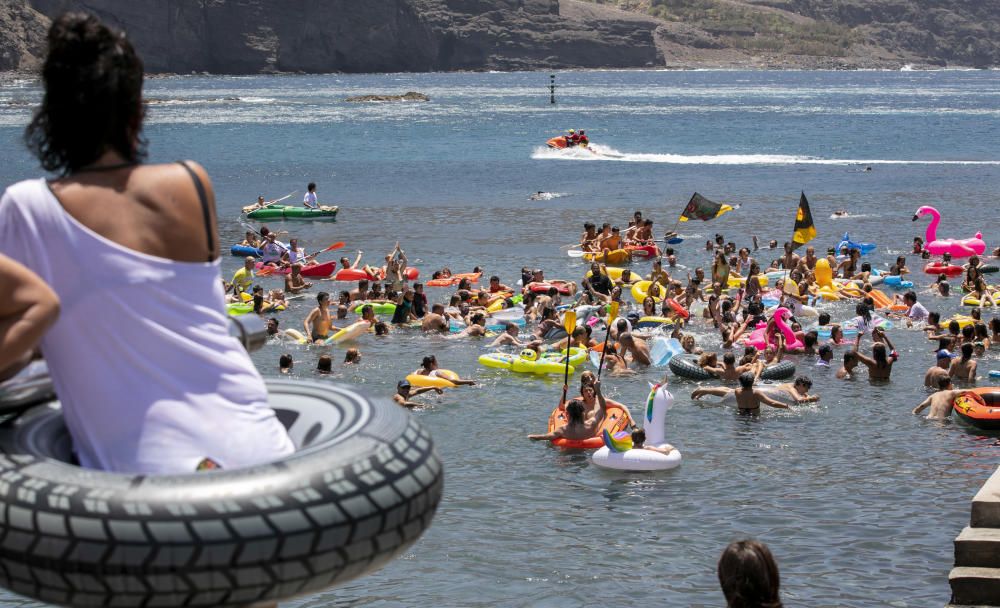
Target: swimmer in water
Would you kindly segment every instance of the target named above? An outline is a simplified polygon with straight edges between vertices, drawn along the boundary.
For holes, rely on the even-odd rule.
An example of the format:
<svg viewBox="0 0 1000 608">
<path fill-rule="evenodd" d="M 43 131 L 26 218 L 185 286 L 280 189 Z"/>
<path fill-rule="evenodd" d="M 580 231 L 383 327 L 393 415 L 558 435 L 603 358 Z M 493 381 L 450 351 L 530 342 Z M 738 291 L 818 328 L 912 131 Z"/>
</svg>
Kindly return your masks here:
<svg viewBox="0 0 1000 608">
<path fill-rule="evenodd" d="M 696 400 L 705 395 L 724 397 L 731 395 L 735 397 L 739 413 L 754 415 L 758 414 L 762 403 L 779 409 L 789 409 L 789 406 L 768 396 L 764 392 L 754 389 L 755 377 L 753 373 L 745 372 L 739 376 L 740 387 L 734 389 L 722 387 L 699 388 L 692 392 L 691 398 Z"/>
<path fill-rule="evenodd" d="M 317 295 L 317 306 L 309 314 L 303 322 L 306 334 L 312 343 L 321 343 L 329 336 L 332 329 L 336 329 L 332 324 L 329 311 L 329 293 L 320 291 Z"/>
<path fill-rule="evenodd" d="M 915 416 L 928 407 L 931 408 L 927 415 L 927 419 L 945 419 L 949 418 L 953 407 L 953 401 L 965 391 L 952 389 L 952 382 L 950 376 L 945 376 L 938 379 L 937 385 L 938 391 L 928 397 L 911 411 Z"/>
</svg>

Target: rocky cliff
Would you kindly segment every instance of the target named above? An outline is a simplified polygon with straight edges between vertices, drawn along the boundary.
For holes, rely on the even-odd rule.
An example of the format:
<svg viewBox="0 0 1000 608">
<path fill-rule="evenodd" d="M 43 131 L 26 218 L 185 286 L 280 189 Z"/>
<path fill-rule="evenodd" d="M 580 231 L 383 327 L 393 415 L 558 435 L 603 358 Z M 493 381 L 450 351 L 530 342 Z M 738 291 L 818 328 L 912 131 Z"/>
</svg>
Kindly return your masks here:
<svg viewBox="0 0 1000 608">
<path fill-rule="evenodd" d="M 150 73 L 367 72 L 649 67 L 792 67 L 853 68 L 898 67 L 906 63 L 938 65 L 1000 66 L 1000 6 L 996 0 L 765 0 L 335 0 L 1 0 L 0 5 L 0 70 L 32 70 L 44 51 L 44 32 L 50 18 L 65 10 L 87 10 L 127 30 L 141 52 Z"/>
<path fill-rule="evenodd" d="M 150 72 L 211 72 L 215 73 L 428 71 L 586 67 L 631 67 L 662 64 L 653 35 L 658 23 L 650 18 L 638 20 L 624 11 L 595 20 L 567 19 L 560 15 L 559 0 L 282 0 L 16 0 L 51 18 L 65 10 L 87 10 L 127 30 L 140 51 Z"/>
</svg>

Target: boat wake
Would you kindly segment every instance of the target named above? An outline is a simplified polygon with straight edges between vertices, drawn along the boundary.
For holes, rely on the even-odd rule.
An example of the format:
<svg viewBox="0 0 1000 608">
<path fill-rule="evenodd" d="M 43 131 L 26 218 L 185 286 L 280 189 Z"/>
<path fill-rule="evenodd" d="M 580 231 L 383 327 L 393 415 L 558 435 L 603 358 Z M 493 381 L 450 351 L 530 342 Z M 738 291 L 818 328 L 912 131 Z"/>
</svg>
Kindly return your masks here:
<svg viewBox="0 0 1000 608">
<path fill-rule="evenodd" d="M 539 191 L 533 194 L 529 195 L 528 200 L 542 201 L 553 200 L 553 199 L 565 197 L 571 195 L 570 193 L 548 192 Z"/>
<path fill-rule="evenodd" d="M 832 159 L 808 156 L 768 154 L 743 154 L 697 155 L 638 153 L 622 152 L 610 147 L 592 144 L 589 148 L 554 149 L 546 147 L 536 147 L 530 156 L 534 160 L 567 160 L 610 161 L 673 164 L 702 165 L 861 165 L 867 166 L 880 165 L 975 165 L 1000 166 L 1000 160 L 929 160 L 907 159 Z"/>
</svg>

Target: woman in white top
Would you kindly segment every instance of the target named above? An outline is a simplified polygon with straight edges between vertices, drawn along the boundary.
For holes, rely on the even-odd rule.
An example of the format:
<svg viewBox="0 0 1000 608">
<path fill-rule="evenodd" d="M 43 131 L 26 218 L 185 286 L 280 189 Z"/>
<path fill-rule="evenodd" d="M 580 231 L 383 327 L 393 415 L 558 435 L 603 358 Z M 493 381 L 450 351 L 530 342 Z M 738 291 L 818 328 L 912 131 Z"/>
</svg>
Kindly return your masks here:
<svg viewBox="0 0 1000 608">
<path fill-rule="evenodd" d="M 45 95 L 25 138 L 45 169 L 61 175 L 55 181 L 29 180 L 10 186 L 0 200 L 0 250 L 37 272 L 62 300 L 62 316 L 40 341 L 82 466 L 129 473 L 187 473 L 202 468 L 238 468 L 281 458 L 295 450 L 287 434 L 268 405 L 266 387 L 243 347 L 228 334 L 221 277 L 213 191 L 205 170 L 193 162 L 144 166 L 142 63 L 128 40 L 90 15 L 67 14 L 54 21 L 48 35 L 49 51 L 42 71 Z"/>
</svg>

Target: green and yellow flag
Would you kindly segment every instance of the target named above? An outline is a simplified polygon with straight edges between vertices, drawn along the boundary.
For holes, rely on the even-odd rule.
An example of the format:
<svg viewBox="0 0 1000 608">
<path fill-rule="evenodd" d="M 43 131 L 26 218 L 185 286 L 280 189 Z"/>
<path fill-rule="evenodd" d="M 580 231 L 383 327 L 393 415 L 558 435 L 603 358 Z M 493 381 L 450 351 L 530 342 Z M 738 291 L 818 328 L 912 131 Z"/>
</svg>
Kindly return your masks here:
<svg viewBox="0 0 1000 608">
<path fill-rule="evenodd" d="M 811 213 L 808 202 L 803 191 L 800 197 L 799 207 L 797 211 L 796 220 L 794 225 L 793 248 L 806 243 L 814 239 L 817 234 Z"/>
<path fill-rule="evenodd" d="M 695 192 L 679 218 L 679 222 L 685 222 L 691 219 L 698 219 L 704 221 L 711 220 L 737 208 L 729 205 L 716 203 Z"/>
</svg>

